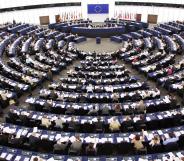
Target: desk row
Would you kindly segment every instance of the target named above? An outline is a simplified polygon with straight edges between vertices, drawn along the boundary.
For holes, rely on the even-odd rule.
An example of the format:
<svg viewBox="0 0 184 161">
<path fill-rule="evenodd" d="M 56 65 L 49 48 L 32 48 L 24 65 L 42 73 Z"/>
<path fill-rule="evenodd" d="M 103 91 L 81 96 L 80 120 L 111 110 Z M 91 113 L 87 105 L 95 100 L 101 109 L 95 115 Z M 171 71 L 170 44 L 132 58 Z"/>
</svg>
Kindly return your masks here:
<svg viewBox="0 0 184 161">
<path fill-rule="evenodd" d="M 117 78 L 107 79 L 92 79 L 78 78 L 72 77 L 74 78 L 70 77 L 64 78 L 60 78 L 60 82 L 66 83 L 69 84 L 91 84 L 89 83 L 96 85 L 94 84 L 101 85 L 114 85 L 118 84 L 133 83 L 137 82 L 137 80 L 140 80 L 138 78 L 134 76 L 130 76 L 130 77 Z"/>
<path fill-rule="evenodd" d="M 95 157 L 77 156 L 73 156 L 53 154 L 40 153 L 38 152 L 28 151 L 17 149 L 11 148 L 4 146 L 0 146 L 0 157 L 9 161 L 33 161 L 33 159 L 37 157 L 38 158 L 43 160 L 44 161 L 149 161 L 153 160 L 160 161 L 166 161 L 171 159 L 177 161 L 181 160 L 184 156 L 184 151 L 180 151 L 165 153 L 161 153 L 149 155 L 132 156 L 126 157 L 127 156 L 107 157 L 109 156 Z"/>
<path fill-rule="evenodd" d="M 93 110 L 94 108 L 100 112 L 98 113 L 102 113 L 102 110 L 108 108 L 110 111 L 110 113 L 114 114 L 117 104 L 113 103 L 104 103 L 100 102 L 100 104 L 94 103 L 93 104 L 89 103 L 74 103 L 49 100 L 32 97 L 28 97 L 30 98 L 27 98 L 26 103 L 28 103 L 36 108 L 36 110 L 41 111 L 49 111 L 54 113 L 63 114 L 67 113 L 69 114 L 78 115 L 79 113 L 82 115 L 87 115 L 89 111 Z M 168 96 L 164 96 L 164 97 L 147 100 L 143 102 L 147 113 L 159 111 L 164 111 L 166 110 L 178 108 L 178 106 L 176 106 L 176 101 Z M 122 114 L 130 115 L 136 113 L 135 107 L 136 109 L 140 104 L 134 100 L 134 102 L 117 103 L 119 107 L 120 105 L 120 110 Z"/>
<path fill-rule="evenodd" d="M 32 127 L 36 127 L 34 126 L 40 127 L 59 130 L 68 131 L 91 132 L 115 132 L 119 131 L 123 132 L 132 131 L 138 131 L 144 128 L 148 130 L 159 129 L 168 127 L 177 126 L 183 124 L 184 112 L 183 108 L 180 109 L 154 113 L 142 115 L 129 116 L 101 116 L 103 117 L 81 116 L 59 115 L 42 112 L 33 111 L 27 110 L 20 108 L 15 107 L 10 109 L 10 112 L 6 118 L 6 122 L 27 126 Z"/>
<path fill-rule="evenodd" d="M 149 88 L 148 84 L 143 82 L 144 83 L 138 82 L 136 83 L 127 84 L 111 85 L 91 85 L 93 84 L 85 85 L 74 84 L 58 83 L 52 83 L 49 85 L 49 89 L 63 91 L 69 92 L 70 91 L 74 92 L 75 91 L 80 93 L 80 92 L 84 93 L 87 92 L 102 93 L 106 92 L 104 93 L 123 92 L 128 92 L 138 90 L 144 90 L 149 89 Z"/>
<path fill-rule="evenodd" d="M 139 132 L 121 133 L 80 133 L 68 132 L 70 133 L 57 131 L 43 130 L 36 128 L 38 127 L 30 128 L 26 127 L 7 123 L 1 123 L 0 125 L 1 135 L 6 134 L 14 135 L 16 139 L 23 137 L 30 138 L 30 136 L 33 136 L 41 140 L 46 139 L 50 141 L 57 142 L 55 141 L 65 142 L 69 141 L 72 142 L 76 141 L 76 137 L 80 137 L 80 141 L 84 143 L 104 144 L 105 143 L 109 142 L 110 143 L 115 144 L 123 142 L 131 143 L 133 139 L 137 136 L 139 136 L 141 140 L 145 142 L 149 142 L 156 136 L 157 136 L 164 141 L 168 140 L 166 139 L 177 138 L 173 141 L 173 140 L 170 142 L 176 142 L 179 140 L 179 137 L 184 135 L 184 127 L 180 126 L 172 128 L 168 128 L 160 130 L 146 131 Z"/>
<path fill-rule="evenodd" d="M 50 98 L 56 100 L 60 100 L 70 102 L 79 102 L 102 103 L 121 102 L 131 101 L 130 100 L 138 101 L 143 99 L 144 100 L 150 98 L 156 98 L 160 97 L 160 91 L 157 89 L 142 90 L 138 90 L 130 92 L 112 93 L 91 93 L 93 92 L 87 93 L 68 92 L 64 92 L 53 90 L 45 89 L 41 89 L 39 93 L 39 96 L 42 98 Z"/>
</svg>

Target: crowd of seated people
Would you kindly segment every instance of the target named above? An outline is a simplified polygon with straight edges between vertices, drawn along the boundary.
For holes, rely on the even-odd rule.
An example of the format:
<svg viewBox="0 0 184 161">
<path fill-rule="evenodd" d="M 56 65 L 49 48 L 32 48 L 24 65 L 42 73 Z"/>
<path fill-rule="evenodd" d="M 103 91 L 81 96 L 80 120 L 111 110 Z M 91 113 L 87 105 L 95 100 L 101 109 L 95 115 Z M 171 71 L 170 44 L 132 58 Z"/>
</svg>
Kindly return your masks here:
<svg viewBox="0 0 184 161">
<path fill-rule="evenodd" d="M 175 59 L 175 58 L 178 54 L 182 54 L 182 46 L 183 46 L 182 42 L 183 38 L 176 34 L 173 36 L 160 36 L 163 38 L 153 37 L 151 38 L 153 42 L 155 42 L 156 49 L 159 48 L 159 51 L 155 50 L 155 48 L 148 48 L 146 44 L 142 47 L 133 46 L 127 50 L 125 45 L 125 49 L 121 50 L 118 51 L 119 57 L 125 61 L 132 64 L 133 67 L 147 75 L 149 79 L 150 78 L 156 80 L 159 84 L 165 87 L 170 91 L 175 92 L 175 91 L 181 96 L 183 96 L 183 84 L 184 86 L 183 79 L 183 60 L 182 55 L 180 60 Z"/>
<path fill-rule="evenodd" d="M 7 63 L 0 62 L 1 71 L 0 76 L 1 85 L 0 92 L 0 100 L 3 107 L 8 104 L 12 104 L 6 118 L 6 123 L 0 123 L 0 157 L 6 158 L 6 154 L 1 151 L 1 146 L 5 147 L 19 148 L 19 153 L 23 150 L 32 151 L 39 156 L 31 157 L 31 160 L 41 160 L 41 156 L 35 152 L 41 152 L 49 154 L 49 156 L 54 154 L 74 156 L 84 155 L 85 156 L 108 156 L 127 155 L 164 153 L 174 151 L 182 151 L 184 139 L 184 131 L 183 127 L 184 121 L 184 110 L 178 103 L 175 97 L 168 95 L 163 96 L 158 88 L 153 88 L 146 82 L 141 81 L 138 76 L 133 76 L 131 72 L 125 66 L 118 61 L 118 57 L 124 60 L 140 71 L 148 75 L 154 74 L 154 80 L 162 80 L 159 83 L 171 90 L 178 88 L 182 90 L 179 85 L 183 86 L 183 59 L 175 63 L 176 52 L 167 48 L 176 41 L 169 37 L 157 38 L 149 38 L 154 47 L 146 48 L 143 39 L 135 39 L 124 44 L 124 48 L 116 53 L 103 53 L 99 55 L 95 52 L 89 53 L 73 49 L 73 43 L 66 43 L 66 49 L 58 49 L 56 44 L 49 48 L 49 43 L 54 42 L 49 38 L 53 33 L 53 38 L 61 33 L 55 32 L 45 31 L 46 38 L 42 39 L 33 37 L 33 41 L 30 45 L 32 52 L 20 52 L 21 47 L 29 37 L 25 39 L 13 38 L 9 47 L 16 45 L 14 42 L 20 40 L 14 56 L 8 59 Z M 18 98 L 21 94 L 38 86 L 40 85 L 39 91 L 34 96 L 30 95 L 25 101 L 26 105 L 14 105 Z M 55 80 L 53 78 L 54 74 L 57 74 L 74 60 L 79 58 L 81 63 L 68 70 L 67 75 Z M 45 79 L 49 80 L 48 86 L 42 88 L 42 83 Z M 19 25 L 13 27 L 19 28 Z"/>
<path fill-rule="evenodd" d="M 5 31 L 1 33 L 0 55 L 1 57 L 6 56 L 10 56 L 5 64 L 4 59 L 1 59 L 0 66 L 0 89 L 1 87 L 0 98 L 1 105 L 0 109 L 4 108 L 8 105 L 18 103 L 18 97 L 25 93 L 25 92 L 29 92 L 43 82 L 46 78 L 48 79 L 52 77 L 52 73 L 58 72 L 65 68 L 69 64 L 77 57 L 77 52 L 72 54 L 73 47 L 68 43 L 68 49 L 64 50 L 64 49 L 59 50 L 56 46 L 46 50 L 47 47 L 45 43 L 50 39 L 58 43 L 54 36 L 61 33 L 57 32 L 56 34 L 50 30 L 45 30 L 40 28 L 30 26 L 27 24 L 14 24 L 10 25 L 8 24 L 4 28 Z M 37 41 L 39 36 L 43 37 L 44 42 L 40 48 L 40 53 L 34 50 Z M 27 27 L 25 32 L 23 28 Z M 46 36 L 50 34 L 50 37 Z"/>
<path fill-rule="evenodd" d="M 37 149 L 40 150 L 38 145 L 50 145 L 48 149 L 41 146 L 46 152 L 53 152 L 61 154 L 98 155 L 109 155 L 114 153 L 119 154 L 130 152 L 132 154 L 146 152 L 152 153 L 151 149 L 153 148 L 154 144 L 160 144 L 162 151 L 167 151 L 165 145 L 164 141 L 168 139 L 167 134 L 167 129 L 161 133 L 159 130 L 157 135 L 149 136 L 145 130 L 142 137 L 139 132 L 143 129 L 148 130 L 156 130 L 158 129 L 178 126 L 177 130 L 183 130 L 180 126 L 184 123 L 179 118 L 183 118 L 183 110 L 178 108 L 175 98 L 170 96 L 160 97 L 160 91 L 157 89 L 151 89 L 147 84 L 143 83 L 144 87 L 134 85 L 137 83 L 142 84 L 139 79 L 130 77 L 129 71 L 124 75 L 119 75 L 118 71 L 121 69 L 121 72 L 127 70 L 123 65 L 118 65 L 116 60 L 108 56 L 106 58 L 92 54 L 82 61 L 80 66 L 77 66 L 68 72 L 68 78 L 62 78 L 57 82 L 50 83 L 47 89 L 41 89 L 39 94 L 40 98 L 31 97 L 26 100 L 32 107 L 32 111 L 22 109 L 16 106 L 12 106 L 6 121 L 10 123 L 2 125 L 3 134 L 8 132 L 3 130 L 7 128 L 10 133 L 12 134 L 10 129 L 18 129 L 25 128 L 24 135 L 25 142 L 23 143 L 21 148 L 27 146 L 28 150 L 32 144 L 30 137 L 37 140 L 37 145 L 31 146 L 33 150 Z M 117 150 L 125 144 L 129 145 L 129 150 L 125 151 Z M 177 145 L 175 149 L 178 150 L 179 146 L 178 141 L 182 131 L 175 134 L 179 138 L 174 141 Z M 106 85 L 105 79 L 110 79 L 116 76 L 115 83 L 109 81 L 110 85 Z M 95 74 L 89 74 L 88 77 L 82 75 L 82 73 L 87 71 Z M 82 71 L 77 79 L 73 73 Z M 107 144 L 112 147 L 112 151 L 106 150 Z M 80 135 L 73 135 L 73 132 L 76 132 Z M 66 137 L 59 138 L 60 135 L 65 135 Z M 12 126 L 10 124 L 15 124 L 20 126 Z M 104 79 L 101 78 L 105 72 Z M 53 114 L 54 113 L 64 114 L 63 115 Z M 127 135 L 130 140 L 125 139 Z M 92 68 L 84 69 L 87 66 Z M 130 98 L 135 94 L 134 99 Z M 75 83 L 79 79 L 79 84 Z M 26 131 L 30 132 L 27 136 Z M 97 84 L 96 79 L 100 81 Z M 162 134 L 166 135 L 165 139 Z M 102 97 L 106 97 L 105 101 Z M 113 140 L 117 140 L 116 144 Z M 169 121 L 170 124 L 165 124 Z M 98 140 L 100 136 L 101 141 Z M 36 130 L 34 127 L 38 127 Z M 93 137 L 96 137 L 94 141 Z M 100 68 L 95 68 L 97 66 Z"/>
</svg>

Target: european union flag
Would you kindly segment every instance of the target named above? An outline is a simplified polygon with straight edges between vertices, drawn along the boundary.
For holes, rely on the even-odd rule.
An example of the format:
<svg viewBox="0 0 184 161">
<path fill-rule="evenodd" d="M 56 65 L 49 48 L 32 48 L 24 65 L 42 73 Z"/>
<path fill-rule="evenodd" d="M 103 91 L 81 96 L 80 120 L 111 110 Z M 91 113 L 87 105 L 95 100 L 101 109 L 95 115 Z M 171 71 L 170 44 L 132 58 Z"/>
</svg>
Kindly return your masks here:
<svg viewBox="0 0 184 161">
<path fill-rule="evenodd" d="M 107 4 L 88 4 L 88 14 L 105 14 L 109 13 L 109 5 Z"/>
</svg>

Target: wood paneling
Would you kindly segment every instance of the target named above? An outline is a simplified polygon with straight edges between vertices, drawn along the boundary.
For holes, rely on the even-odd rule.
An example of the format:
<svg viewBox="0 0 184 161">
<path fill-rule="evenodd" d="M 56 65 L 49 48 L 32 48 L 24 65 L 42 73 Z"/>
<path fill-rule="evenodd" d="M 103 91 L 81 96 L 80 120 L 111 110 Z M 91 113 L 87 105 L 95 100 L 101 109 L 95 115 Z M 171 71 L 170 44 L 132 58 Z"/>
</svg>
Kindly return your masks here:
<svg viewBox="0 0 184 161">
<path fill-rule="evenodd" d="M 49 16 L 42 16 L 38 17 L 40 18 L 40 25 L 48 25 L 50 23 Z"/>
<path fill-rule="evenodd" d="M 142 14 L 136 14 L 136 21 L 140 22 L 141 20 Z"/>
<path fill-rule="evenodd" d="M 157 24 L 158 15 L 148 15 L 147 23 L 148 21 L 148 23 Z"/>
</svg>

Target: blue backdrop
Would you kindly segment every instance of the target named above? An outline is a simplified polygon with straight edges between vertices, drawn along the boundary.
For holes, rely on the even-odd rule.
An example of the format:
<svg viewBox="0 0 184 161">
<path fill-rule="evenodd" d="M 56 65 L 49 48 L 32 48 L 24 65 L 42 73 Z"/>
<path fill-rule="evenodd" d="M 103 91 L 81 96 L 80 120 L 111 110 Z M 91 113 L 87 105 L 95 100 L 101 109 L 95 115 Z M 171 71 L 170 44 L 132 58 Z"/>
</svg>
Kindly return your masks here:
<svg viewBox="0 0 184 161">
<path fill-rule="evenodd" d="M 88 14 L 105 14 L 109 13 L 109 5 L 107 4 L 88 4 Z"/>
</svg>

